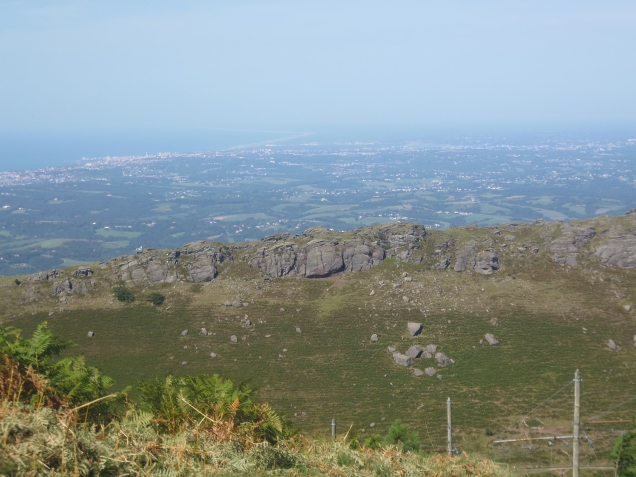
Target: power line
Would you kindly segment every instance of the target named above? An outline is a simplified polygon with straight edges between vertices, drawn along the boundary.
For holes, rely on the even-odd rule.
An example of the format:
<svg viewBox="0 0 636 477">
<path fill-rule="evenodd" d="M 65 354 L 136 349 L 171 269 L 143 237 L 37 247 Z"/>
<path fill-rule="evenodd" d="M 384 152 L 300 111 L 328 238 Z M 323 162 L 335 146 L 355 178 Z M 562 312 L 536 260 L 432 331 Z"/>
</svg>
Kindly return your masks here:
<svg viewBox="0 0 636 477">
<path fill-rule="evenodd" d="M 528 413 L 524 414 L 522 418 L 516 421 L 499 433 L 506 431 L 510 429 L 515 425 L 522 421 L 544 405 L 546 403 L 574 382 L 573 379 L 566 384 L 546 399 L 543 401 L 530 411 Z"/>
<path fill-rule="evenodd" d="M 589 419 L 585 421 L 586 424 L 618 408 L 632 401 L 636 400 L 636 396 L 634 396 L 621 403 L 616 405 L 601 413 L 596 415 Z"/>
</svg>

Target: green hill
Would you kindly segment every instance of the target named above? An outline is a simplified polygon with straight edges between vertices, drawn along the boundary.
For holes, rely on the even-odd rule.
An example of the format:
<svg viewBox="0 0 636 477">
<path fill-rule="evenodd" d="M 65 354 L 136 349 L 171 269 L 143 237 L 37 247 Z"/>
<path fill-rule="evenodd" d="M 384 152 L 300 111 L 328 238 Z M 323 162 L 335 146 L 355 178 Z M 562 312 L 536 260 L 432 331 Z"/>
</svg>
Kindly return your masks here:
<svg viewBox="0 0 636 477">
<path fill-rule="evenodd" d="M 631 306 L 636 306 L 636 212 L 623 216 L 598 218 L 565 224 L 544 222 L 430 231 L 417 224 L 393 224 L 357 229 L 344 234 L 317 227 L 296 236 L 282 234 L 242 244 L 196 242 L 175 250 L 150 250 L 77 269 L 71 268 L 33 275 L 0 279 L 1 319 L 4 325 L 16 326 L 29 332 L 45 319 L 57 334 L 78 343 L 88 362 L 101 368 L 123 388 L 153 375 L 219 373 L 237 380 L 251 380 L 261 399 L 309 433 L 327 435 L 332 417 L 342 426 L 363 437 L 375 432 L 385 434 L 391 422 L 399 418 L 420 433 L 424 451 L 445 449 L 446 397 L 454 401 L 454 436 L 459 449 L 522 466 L 566 465 L 572 450 L 564 441 L 493 445 L 491 439 L 563 435 L 571 434 L 572 387 L 566 388 L 524 421 L 525 414 L 569 382 L 578 367 L 583 375 L 582 421 L 636 395 L 636 324 Z M 621 423 L 590 423 L 584 427 L 589 438 L 582 446 L 582 464 L 607 463 Z M 411 367 L 398 366 L 388 347 L 404 354 L 413 345 L 432 345 L 447 357 L 415 358 Z M 636 411 L 635 400 L 602 417 L 606 422 L 627 419 Z M 112 291 L 115 286 L 126 286 L 136 298 L 131 304 L 118 301 Z M 166 297 L 160 306 L 152 306 L 145 298 L 153 291 Z M 422 323 L 422 333 L 412 337 L 407 322 Z M 492 334 L 499 344 L 489 345 L 485 335 Z M 414 372 L 430 368 L 435 370 L 434 376 Z"/>
</svg>

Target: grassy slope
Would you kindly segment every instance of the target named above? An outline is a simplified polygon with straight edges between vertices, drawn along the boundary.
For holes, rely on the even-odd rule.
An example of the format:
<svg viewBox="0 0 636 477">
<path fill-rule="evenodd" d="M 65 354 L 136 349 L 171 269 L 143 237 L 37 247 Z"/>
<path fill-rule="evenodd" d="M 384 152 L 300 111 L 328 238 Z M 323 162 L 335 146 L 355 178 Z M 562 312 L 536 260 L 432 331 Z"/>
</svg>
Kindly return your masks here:
<svg viewBox="0 0 636 477">
<path fill-rule="evenodd" d="M 541 435 L 523 425 L 503 433 L 499 432 L 570 380 L 578 367 L 584 376 L 582 408 L 583 420 L 636 394 L 636 350 L 632 344 L 636 328 L 633 317 L 622 309 L 624 303 L 636 304 L 636 272 L 601 266 L 592 257 L 580 256 L 581 268 L 563 267 L 552 262 L 546 250 L 519 258 L 516 244 L 545 244 L 546 234 L 559 235 L 554 225 L 518 233 L 502 257 L 503 269 L 493 276 L 432 270 L 430 260 L 418 266 L 387 260 L 370 271 L 322 279 L 289 279 L 263 280 L 263 275 L 240 261 L 222 265 L 217 280 L 204 285 L 184 283 L 157 286 L 168 298 L 159 310 L 139 302 L 128 306 L 112 303 L 106 286 L 60 305 L 55 297 L 24 304 L 7 278 L 1 293 L 6 322 L 28 330 L 47 318 L 55 332 L 78 343 L 80 351 L 123 386 L 154 374 L 216 372 L 238 379 L 250 379 L 260 388 L 261 397 L 305 430 L 325 434 L 334 416 L 343 432 L 353 423 L 353 433 L 385 432 L 393 419 L 400 418 L 419 431 L 425 450 L 444 448 L 445 397 L 450 396 L 454 403 L 454 430 L 459 447 L 506 462 L 539 465 L 568 463 L 569 446 L 534 442 L 532 451 L 521 445 L 489 446 L 486 428 L 501 436 Z M 439 371 L 443 378 L 415 377 L 410 369 L 396 367 L 386 349 L 390 344 L 403 352 L 412 343 L 435 343 L 457 363 Z M 571 386 L 536 413 L 548 435 L 571 433 L 572 395 Z M 582 462 L 605 461 L 617 435 L 610 424 L 589 426 L 588 435 L 595 441 L 594 448 L 584 443 Z M 461 243 L 491 236 L 492 230 L 455 230 L 431 233 L 422 249 L 428 254 L 451 234 Z M 604 417 L 608 419 L 629 418 L 636 410 L 636 401 Z M 407 321 L 423 321 L 423 335 L 411 338 L 404 327 Z M 502 343 L 492 347 L 478 343 L 486 332 L 493 332 Z M 224 307 L 222 302 L 237 299 L 250 305 L 246 308 Z M 605 344 L 612 337 L 622 348 L 611 352 Z M 255 325 L 247 328 L 239 322 L 246 313 Z M 196 331 L 203 326 L 216 334 L 202 337 Z M 431 360 L 418 362 L 415 367 L 435 366 Z M 406 270 L 413 281 L 403 282 L 401 274 Z M 376 344 L 368 339 L 373 332 L 381 337 Z M 94 339 L 85 338 L 88 330 L 97 332 Z M 41 283 L 41 297 L 51 284 Z M 186 327 L 192 332 L 185 338 L 179 335 Z M 240 337 L 237 344 L 230 343 L 232 333 Z M 151 289 L 139 287 L 137 295 Z"/>
</svg>

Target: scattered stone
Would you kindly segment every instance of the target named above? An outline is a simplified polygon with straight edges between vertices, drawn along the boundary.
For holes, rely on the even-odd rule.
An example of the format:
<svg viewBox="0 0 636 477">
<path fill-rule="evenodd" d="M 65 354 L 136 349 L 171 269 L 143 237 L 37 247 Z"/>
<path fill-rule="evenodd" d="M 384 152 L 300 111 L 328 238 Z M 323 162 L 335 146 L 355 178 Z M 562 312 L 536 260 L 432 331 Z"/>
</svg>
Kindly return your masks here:
<svg viewBox="0 0 636 477">
<path fill-rule="evenodd" d="M 213 352 L 211 352 L 210 355 L 211 358 L 216 358 L 217 356 L 217 354 Z"/>
<path fill-rule="evenodd" d="M 418 323 L 411 322 L 407 323 L 407 328 L 412 337 L 420 334 L 421 333 L 423 328 L 422 323 Z"/>
<path fill-rule="evenodd" d="M 430 344 L 426 346 L 426 352 L 431 353 L 429 354 L 434 355 L 437 351 L 437 345 L 431 344 Z"/>
<path fill-rule="evenodd" d="M 480 345 L 483 345 L 484 341 L 483 339 L 480 339 L 479 342 Z"/>
<path fill-rule="evenodd" d="M 280 308 L 280 311 L 281 313 L 285 311 L 285 309 L 284 308 Z"/>
<path fill-rule="evenodd" d="M 378 335 L 376 334 L 372 334 L 370 340 L 373 342 L 377 342 L 378 340 Z"/>
<path fill-rule="evenodd" d="M 494 326 L 498 326 L 498 319 L 495 317 L 494 317 L 490 320 L 490 324 Z"/>
<path fill-rule="evenodd" d="M 390 353 L 395 353 L 396 349 L 394 347 L 390 346 L 387 348 Z M 636 334 L 635 336 L 635 342 L 636 340 Z"/>
<path fill-rule="evenodd" d="M 375 423 L 373 422 L 369 424 L 369 427 L 373 428 L 375 425 Z"/>
<path fill-rule="evenodd" d="M 431 377 L 435 375 L 436 371 L 435 368 L 431 367 L 429 367 L 424 370 L 424 373 Z"/>
<path fill-rule="evenodd" d="M 401 366 L 407 367 L 412 365 L 413 363 L 413 358 L 404 354 L 398 353 L 394 353 L 393 356 L 395 363 Z"/>
<path fill-rule="evenodd" d="M 209 334 L 208 333 L 206 329 L 207 328 L 202 328 L 201 327 L 200 334 L 205 335 Z"/>
<path fill-rule="evenodd" d="M 224 307 L 225 306 L 227 307 L 232 306 L 232 302 L 228 301 L 225 301 L 224 303 Z"/>
<path fill-rule="evenodd" d="M 630 305 L 624 305 L 623 307 L 626 312 L 631 312 L 632 310 L 632 306 Z"/>
<path fill-rule="evenodd" d="M 272 335 L 269 334 L 265 335 L 265 338 L 270 338 L 271 336 Z"/>
<path fill-rule="evenodd" d="M 372 296 L 376 295 L 375 294 L 375 291 L 373 290 L 372 289 L 369 295 Z"/>
<path fill-rule="evenodd" d="M 487 333 L 486 335 L 485 333 L 485 338 L 491 346 L 494 345 L 498 344 L 499 342 L 493 334 L 489 333 Z"/>
<path fill-rule="evenodd" d="M 297 333 L 301 333 L 301 329 L 298 327 L 296 327 L 295 330 Z"/>
<path fill-rule="evenodd" d="M 242 303 L 240 301 L 236 300 L 231 303 L 231 304 L 233 307 L 238 308 L 242 307 Z"/>
<path fill-rule="evenodd" d="M 181 361 L 181 365 L 185 366 L 185 364 L 186 366 L 188 362 L 187 361 L 183 361 L 182 363 Z"/>
<path fill-rule="evenodd" d="M 230 340 L 231 342 L 236 343 L 237 343 L 238 340 L 236 335 L 231 335 Z"/>
<path fill-rule="evenodd" d="M 412 278 L 410 277 L 405 277 L 404 280 L 406 282 L 411 282 L 412 280 Z"/>
<path fill-rule="evenodd" d="M 89 338 L 93 338 L 95 335 L 96 334 L 92 331 L 90 331 L 87 333 L 87 337 Z"/>
<path fill-rule="evenodd" d="M 402 274 L 402 278 L 404 278 L 408 277 L 408 273 L 407 272 L 403 272 Z"/>
<path fill-rule="evenodd" d="M 285 347 L 282 351 L 283 352 L 287 352 L 288 351 Z"/>
<path fill-rule="evenodd" d="M 613 350 L 617 350 L 618 348 L 618 347 L 615 342 L 611 339 L 610 338 L 607 344 L 608 347 Z"/>
<path fill-rule="evenodd" d="M 424 371 L 420 370 L 421 369 L 414 368 L 414 375 L 418 377 L 422 376 L 424 375 Z"/>
<path fill-rule="evenodd" d="M 186 329 L 181 332 L 181 336 L 187 336 L 189 333 L 189 331 L 190 330 Z"/>
<path fill-rule="evenodd" d="M 407 350 L 406 355 L 411 357 L 415 359 L 420 357 L 424 349 L 422 346 L 417 345 L 413 345 Z"/>
<path fill-rule="evenodd" d="M 410 302 L 410 298 L 406 296 L 403 296 L 403 301 L 407 303 Z"/>
<path fill-rule="evenodd" d="M 446 366 L 450 364 L 451 364 L 451 362 L 450 358 L 443 353 L 439 352 L 435 354 L 435 358 L 440 366 Z"/>
<path fill-rule="evenodd" d="M 420 358 L 425 359 L 431 359 L 434 355 L 431 353 L 425 350 L 424 350 L 420 356 Z"/>
<path fill-rule="evenodd" d="M 443 376 L 441 375 L 437 375 L 437 378 L 441 380 Z"/>
</svg>

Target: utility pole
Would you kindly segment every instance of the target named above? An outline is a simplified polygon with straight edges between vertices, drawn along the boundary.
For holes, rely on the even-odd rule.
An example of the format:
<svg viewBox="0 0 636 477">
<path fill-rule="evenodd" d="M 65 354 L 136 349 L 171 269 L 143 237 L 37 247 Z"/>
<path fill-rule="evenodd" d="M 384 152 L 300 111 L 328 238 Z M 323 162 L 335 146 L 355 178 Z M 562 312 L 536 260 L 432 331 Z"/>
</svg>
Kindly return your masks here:
<svg viewBox="0 0 636 477">
<path fill-rule="evenodd" d="M 333 441 L 334 440 L 336 439 L 336 422 L 335 418 L 332 418 L 331 427 L 331 432 Z"/>
<path fill-rule="evenodd" d="M 452 403 L 450 397 L 448 397 L 446 402 L 447 406 L 447 450 L 449 457 L 452 456 L 452 417 L 451 419 L 452 413 L 451 409 L 452 407 Z"/>
<path fill-rule="evenodd" d="M 575 373 L 574 384 L 574 409 L 573 432 L 573 458 L 572 477 L 579 477 L 579 450 L 580 418 L 580 392 L 581 378 L 580 371 L 577 369 Z"/>
</svg>

